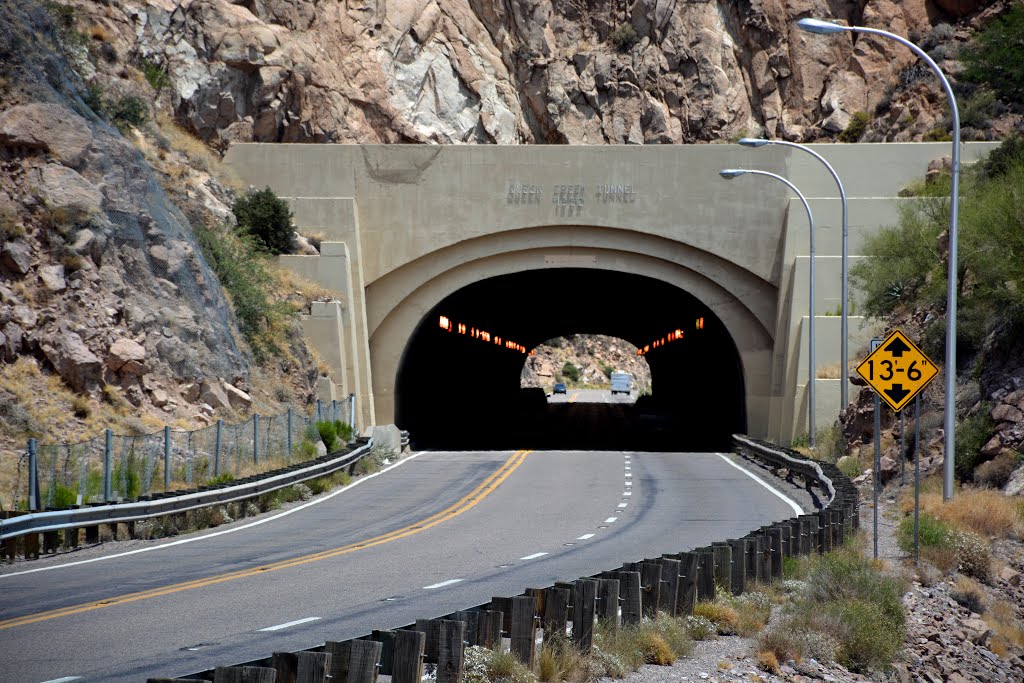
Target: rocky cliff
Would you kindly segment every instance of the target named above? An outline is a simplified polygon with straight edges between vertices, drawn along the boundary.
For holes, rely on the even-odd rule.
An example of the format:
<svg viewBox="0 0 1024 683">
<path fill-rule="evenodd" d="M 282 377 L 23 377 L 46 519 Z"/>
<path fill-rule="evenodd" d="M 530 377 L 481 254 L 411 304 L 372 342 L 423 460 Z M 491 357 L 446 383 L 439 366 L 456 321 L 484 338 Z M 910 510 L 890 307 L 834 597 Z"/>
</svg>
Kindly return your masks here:
<svg viewBox="0 0 1024 683">
<path fill-rule="evenodd" d="M 916 140 L 943 125 L 942 92 L 908 50 L 891 41 L 868 36 L 816 36 L 796 30 L 795 20 L 811 16 L 888 29 L 922 42 L 949 73 L 957 73 L 957 46 L 967 38 L 968 19 L 978 22 L 1006 4 L 964 0 L 870 0 L 846 2 L 815 0 L 531 0 L 527 2 L 468 0 L 207 0 L 76 3 L 94 38 L 127 62 L 144 63 L 162 73 L 167 105 L 201 138 L 220 147 L 234 141 L 291 142 L 353 142 L 641 144 L 717 141 L 747 134 L 806 141 L 832 138 L 849 126 L 853 113 L 876 114 L 865 140 Z"/>
</svg>

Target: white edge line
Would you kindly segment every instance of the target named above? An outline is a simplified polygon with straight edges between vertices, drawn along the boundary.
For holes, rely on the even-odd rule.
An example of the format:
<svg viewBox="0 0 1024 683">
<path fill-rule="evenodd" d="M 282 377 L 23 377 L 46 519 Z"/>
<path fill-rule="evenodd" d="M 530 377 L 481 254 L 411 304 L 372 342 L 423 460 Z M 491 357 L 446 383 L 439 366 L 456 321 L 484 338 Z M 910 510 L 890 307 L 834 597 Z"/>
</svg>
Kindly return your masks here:
<svg viewBox="0 0 1024 683">
<path fill-rule="evenodd" d="M 595 536 L 595 534 L 591 533 L 587 534 L 585 534 L 577 538 L 576 540 L 586 540 Z"/>
<path fill-rule="evenodd" d="M 69 676 L 42 682 L 45 683 L 69 683 L 76 680 L 81 680 L 81 676 Z"/>
<path fill-rule="evenodd" d="M 216 537 L 258 526 L 284 517 L 330 499 L 362 483 L 387 472 L 430 451 L 419 451 L 399 460 L 398 462 L 370 475 L 366 475 L 339 489 L 277 514 L 240 526 L 198 536 L 186 538 L 170 542 L 101 557 L 10 573 L 0 574 L 0 580 L 10 577 L 77 566 L 102 561 L 120 558 L 141 553 L 163 549 Z"/>
<path fill-rule="evenodd" d="M 606 524 L 615 523 L 613 522 L 617 521 L 617 517 L 609 517 L 603 522 Z"/>
<path fill-rule="evenodd" d="M 519 558 L 519 560 L 530 560 L 535 559 L 548 554 L 547 552 L 538 552 L 536 553 Z"/>
<path fill-rule="evenodd" d="M 452 579 L 441 582 L 423 587 L 424 590 L 429 590 L 443 587 L 455 584 L 459 582 L 463 581 L 463 579 L 459 578 L 457 579 Z"/>
<path fill-rule="evenodd" d="M 795 501 L 783 494 L 754 474 L 734 463 L 722 453 L 718 453 L 718 455 L 728 464 L 751 478 L 770 492 L 782 500 L 792 508 L 794 512 L 798 515 L 806 513 Z"/>
<path fill-rule="evenodd" d="M 261 632 L 271 632 L 280 630 L 294 626 L 315 621 L 320 619 L 320 617 L 308 617 L 305 618 L 285 623 L 265 628 L 258 630 Z"/>
</svg>

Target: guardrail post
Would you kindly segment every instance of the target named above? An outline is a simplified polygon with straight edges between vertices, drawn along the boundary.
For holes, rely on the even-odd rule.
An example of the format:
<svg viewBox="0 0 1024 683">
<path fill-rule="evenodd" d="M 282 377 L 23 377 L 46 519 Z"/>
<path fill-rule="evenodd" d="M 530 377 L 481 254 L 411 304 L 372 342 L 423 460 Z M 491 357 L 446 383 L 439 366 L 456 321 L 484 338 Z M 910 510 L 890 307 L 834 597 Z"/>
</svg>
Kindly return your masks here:
<svg viewBox="0 0 1024 683">
<path fill-rule="evenodd" d="M 440 620 L 440 627 L 436 680 L 440 683 L 457 683 L 463 679 L 466 624 L 462 621 Z"/>
<path fill-rule="evenodd" d="M 512 619 L 510 635 L 510 651 L 521 662 L 530 669 L 534 668 L 535 658 L 536 624 L 535 620 L 536 598 L 532 596 L 521 596 L 512 598 Z M 596 580 L 594 586 L 594 596 L 596 599 Z"/>
<path fill-rule="evenodd" d="M 721 542 L 716 542 L 712 544 L 712 549 L 715 565 L 715 576 L 716 592 L 720 589 L 727 593 L 732 593 L 731 577 L 732 573 L 732 548 L 727 543 Z"/>
<path fill-rule="evenodd" d="M 665 558 L 663 557 L 656 561 L 662 566 L 661 583 L 662 585 L 659 600 L 659 609 L 673 616 L 677 615 L 677 599 L 679 587 L 679 575 L 680 561 L 677 559 Z"/>
<path fill-rule="evenodd" d="M 167 491 L 170 489 L 171 477 L 171 426 L 164 426 L 164 490 Z"/>
<path fill-rule="evenodd" d="M 555 635 L 565 637 L 568 617 L 568 602 L 570 593 L 568 589 L 556 587 L 552 587 L 545 590 L 543 619 L 542 624 L 544 641 L 549 642 Z"/>
<path fill-rule="evenodd" d="M 578 579 L 575 583 L 575 591 L 573 611 L 573 621 L 572 640 L 578 649 L 584 653 L 590 653 L 592 646 L 598 581 L 591 579 Z"/>
<path fill-rule="evenodd" d="M 289 406 L 287 410 L 287 452 L 290 458 L 293 448 L 292 438 L 293 426 L 293 415 L 292 408 Z"/>
<path fill-rule="evenodd" d="M 421 683 L 423 675 L 423 654 L 425 642 L 425 634 L 418 631 L 395 630 L 395 643 L 394 660 L 392 672 L 392 683 Z"/>
<path fill-rule="evenodd" d="M 105 431 L 104 464 L 104 502 L 110 502 L 112 498 L 112 468 L 113 434 L 112 429 L 108 428 Z"/>
<path fill-rule="evenodd" d="M 253 419 L 253 449 L 254 465 L 259 465 L 259 414 L 254 412 Z"/>
<path fill-rule="evenodd" d="M 333 683 L 373 683 L 377 678 L 377 668 L 380 662 L 382 647 L 382 643 L 370 640 L 353 640 L 340 642 L 329 641 L 325 643 L 325 651 L 331 655 L 330 675 Z"/>
<path fill-rule="evenodd" d="M 324 652 L 313 652 L 301 651 L 296 653 L 288 652 L 273 652 L 271 661 L 273 668 L 277 674 L 276 681 L 291 681 L 295 683 L 324 683 L 331 667 L 331 654 Z"/>
<path fill-rule="evenodd" d="M 478 640 L 477 645 L 489 649 L 494 648 L 501 644 L 502 630 L 502 625 L 504 618 L 504 613 L 499 610 L 481 610 L 478 628 Z"/>
<path fill-rule="evenodd" d="M 214 476 L 219 478 L 220 472 L 223 439 L 223 419 L 218 419 L 216 423 L 215 442 L 215 449 Z"/>
<path fill-rule="evenodd" d="M 731 590 L 734 595 L 742 594 L 746 588 L 745 584 L 748 548 L 748 540 L 742 539 L 730 539 L 728 542 L 731 548 Z"/>
<path fill-rule="evenodd" d="M 39 499 L 38 484 L 37 455 L 37 441 L 34 437 L 28 440 L 28 470 L 29 483 L 28 492 L 28 507 L 29 511 L 34 511 L 38 510 Z"/>
</svg>

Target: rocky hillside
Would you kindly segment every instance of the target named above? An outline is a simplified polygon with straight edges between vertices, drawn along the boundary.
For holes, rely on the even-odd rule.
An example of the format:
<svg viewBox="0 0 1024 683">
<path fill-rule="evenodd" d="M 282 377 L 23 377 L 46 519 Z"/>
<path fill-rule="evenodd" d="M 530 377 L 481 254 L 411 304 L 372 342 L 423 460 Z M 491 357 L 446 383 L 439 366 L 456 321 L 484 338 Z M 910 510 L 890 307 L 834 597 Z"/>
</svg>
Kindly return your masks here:
<svg viewBox="0 0 1024 683">
<path fill-rule="evenodd" d="M 579 334 L 550 340 L 539 346 L 536 355 L 528 357 L 521 376 L 521 387 L 542 387 L 549 391 L 554 383 L 563 382 L 572 387 L 584 385 L 603 388 L 608 388 L 610 372 L 627 372 L 633 376 L 635 390 L 642 392 L 651 390 L 651 373 L 647 362 L 636 354 L 637 348 L 623 340 L 602 335 Z"/>
</svg>

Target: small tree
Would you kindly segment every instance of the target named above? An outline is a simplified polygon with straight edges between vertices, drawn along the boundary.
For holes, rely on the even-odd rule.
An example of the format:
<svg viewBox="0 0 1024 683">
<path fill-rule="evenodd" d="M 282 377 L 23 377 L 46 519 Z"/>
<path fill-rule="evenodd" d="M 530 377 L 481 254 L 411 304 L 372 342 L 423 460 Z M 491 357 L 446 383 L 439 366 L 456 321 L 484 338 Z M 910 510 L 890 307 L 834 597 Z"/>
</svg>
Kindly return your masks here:
<svg viewBox="0 0 1024 683">
<path fill-rule="evenodd" d="M 577 367 L 570 362 L 566 362 L 563 367 L 561 373 L 567 380 L 574 383 L 579 381 L 579 371 Z"/>
<path fill-rule="evenodd" d="M 975 40 L 962 54 L 962 60 L 966 67 L 963 75 L 965 79 L 989 84 L 999 95 L 1019 102 L 1024 99 L 1024 41 L 1021 37 L 1024 33 L 1024 5 L 1017 4 L 1005 15 L 987 25 L 977 36 Z"/>
<path fill-rule="evenodd" d="M 248 192 L 235 201 L 233 209 L 239 229 L 254 236 L 270 253 L 275 255 L 290 252 L 293 248 L 294 233 L 291 222 L 292 214 L 286 201 L 279 198 L 270 187 L 261 190 Z"/>
</svg>

